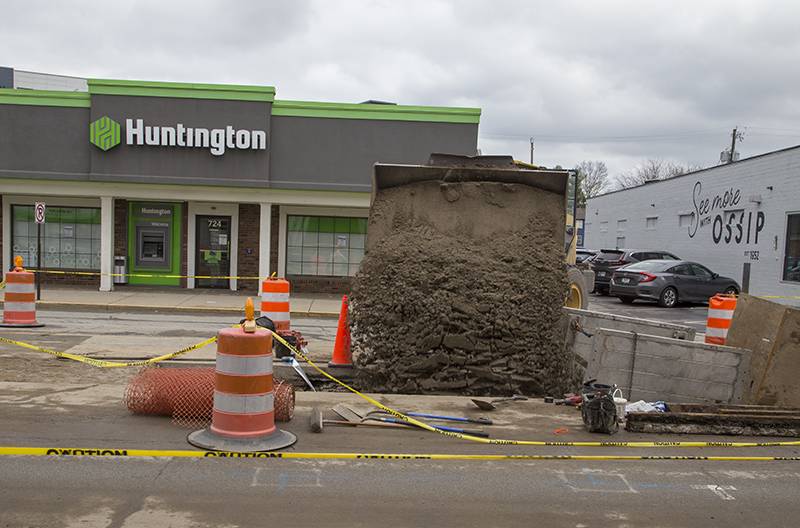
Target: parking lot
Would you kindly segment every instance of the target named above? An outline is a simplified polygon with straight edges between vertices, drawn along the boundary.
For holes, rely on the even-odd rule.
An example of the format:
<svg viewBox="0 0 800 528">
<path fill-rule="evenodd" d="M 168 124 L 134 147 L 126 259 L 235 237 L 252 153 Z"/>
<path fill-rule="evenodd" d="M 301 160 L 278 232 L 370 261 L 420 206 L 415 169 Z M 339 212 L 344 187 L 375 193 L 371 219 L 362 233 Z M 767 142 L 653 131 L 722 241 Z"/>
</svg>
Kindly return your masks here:
<svg viewBox="0 0 800 528">
<path fill-rule="evenodd" d="M 694 327 L 697 331 L 699 341 L 703 339 L 705 331 L 708 315 L 708 303 L 681 304 L 673 308 L 662 308 L 655 302 L 641 301 L 637 300 L 630 304 L 624 304 L 616 297 L 594 293 L 590 295 L 588 310 L 657 321 L 681 324 Z"/>
</svg>

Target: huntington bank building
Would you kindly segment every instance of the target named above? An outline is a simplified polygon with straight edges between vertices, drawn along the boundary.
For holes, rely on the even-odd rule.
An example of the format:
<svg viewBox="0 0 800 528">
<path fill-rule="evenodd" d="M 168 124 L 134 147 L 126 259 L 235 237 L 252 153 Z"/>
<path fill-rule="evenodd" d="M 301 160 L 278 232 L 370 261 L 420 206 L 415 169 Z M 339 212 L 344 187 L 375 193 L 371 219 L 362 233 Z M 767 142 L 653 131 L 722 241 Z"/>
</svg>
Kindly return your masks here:
<svg viewBox="0 0 800 528">
<path fill-rule="evenodd" d="M 0 238 L 3 273 L 13 269 L 14 256 L 22 256 L 24 268 L 42 269 L 41 282 L 92 285 L 106 291 L 131 285 L 259 291 L 261 279 L 275 274 L 288 280 L 294 292 L 345 294 L 364 254 L 373 163 L 425 164 L 431 152 L 476 155 L 480 109 L 399 105 L 385 102 L 339 103 L 277 100 L 274 87 L 86 79 L 29 72 L 0 67 Z"/>
</svg>

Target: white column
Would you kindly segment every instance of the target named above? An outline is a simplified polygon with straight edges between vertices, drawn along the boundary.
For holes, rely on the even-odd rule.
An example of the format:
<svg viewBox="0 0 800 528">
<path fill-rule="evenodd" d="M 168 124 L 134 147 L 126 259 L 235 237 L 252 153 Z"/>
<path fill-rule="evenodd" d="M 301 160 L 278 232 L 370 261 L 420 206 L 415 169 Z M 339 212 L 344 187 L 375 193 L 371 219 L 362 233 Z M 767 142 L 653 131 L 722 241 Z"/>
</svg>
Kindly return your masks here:
<svg viewBox="0 0 800 528">
<path fill-rule="evenodd" d="M 259 263 L 259 276 L 263 277 L 267 277 L 271 275 L 270 262 L 271 230 L 271 203 L 260 203 L 260 210 Z M 261 289 L 259 282 L 259 293 Z"/>
<path fill-rule="evenodd" d="M 102 196 L 101 199 L 101 270 L 100 291 L 114 291 L 112 276 L 108 275 L 113 272 L 114 260 L 114 230 L 115 226 L 114 215 L 114 201 L 113 197 Z"/>
</svg>

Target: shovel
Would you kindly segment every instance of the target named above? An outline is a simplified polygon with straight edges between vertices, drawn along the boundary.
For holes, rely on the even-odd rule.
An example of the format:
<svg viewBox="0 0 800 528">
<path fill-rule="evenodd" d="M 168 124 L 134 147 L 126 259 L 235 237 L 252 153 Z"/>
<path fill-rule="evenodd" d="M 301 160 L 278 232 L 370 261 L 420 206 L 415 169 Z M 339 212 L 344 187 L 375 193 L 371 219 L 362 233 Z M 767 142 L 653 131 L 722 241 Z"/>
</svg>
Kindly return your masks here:
<svg viewBox="0 0 800 528">
<path fill-rule="evenodd" d="M 312 409 L 309 423 L 310 431 L 316 433 L 321 433 L 323 429 L 323 424 L 331 424 L 353 426 L 391 427 L 392 428 L 408 428 L 403 425 L 399 425 L 380 423 L 354 422 L 346 420 L 324 420 L 321 411 L 316 407 Z"/>
<path fill-rule="evenodd" d="M 468 422 L 481 424 L 484 425 L 491 425 L 493 424 L 492 420 L 487 417 L 477 418 L 458 417 L 428 414 L 409 412 L 403 412 L 406 416 L 420 417 L 440 420 L 451 421 Z M 378 413 L 385 413 L 386 411 L 379 410 L 377 411 L 371 411 L 366 414 L 368 415 Z"/>
<path fill-rule="evenodd" d="M 382 422 L 407 426 L 414 427 L 412 424 L 399 420 L 387 418 L 373 417 L 363 417 L 353 409 L 343 404 L 337 404 L 332 409 L 333 411 L 346 420 L 353 422 L 361 423 L 365 420 L 374 420 Z M 487 437 L 490 435 L 481 431 L 474 431 L 438 426 L 432 426 L 444 431 L 455 432 L 474 436 Z"/>
<path fill-rule="evenodd" d="M 313 392 L 317 392 L 310 380 L 304 372 L 298 361 L 292 356 L 291 362 L 292 366 L 295 370 L 307 384 Z"/>
<path fill-rule="evenodd" d="M 493 410 L 497 408 L 492 404 L 506 401 L 527 400 L 528 398 L 524 396 L 520 395 L 513 395 L 515 396 L 502 398 L 494 399 L 490 402 L 474 399 L 471 400 L 473 403 L 482 409 L 487 410 Z"/>
</svg>

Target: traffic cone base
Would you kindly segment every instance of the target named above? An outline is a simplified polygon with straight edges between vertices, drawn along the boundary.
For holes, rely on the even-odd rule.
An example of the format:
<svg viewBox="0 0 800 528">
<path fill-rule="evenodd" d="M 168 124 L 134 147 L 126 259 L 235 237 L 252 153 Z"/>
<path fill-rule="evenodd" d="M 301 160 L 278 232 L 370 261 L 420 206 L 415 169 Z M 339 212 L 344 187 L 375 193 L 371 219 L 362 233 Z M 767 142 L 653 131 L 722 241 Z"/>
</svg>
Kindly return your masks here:
<svg viewBox="0 0 800 528">
<path fill-rule="evenodd" d="M 189 434 L 188 440 L 191 444 L 204 449 L 216 451 L 249 452 L 272 451 L 293 445 L 297 441 L 297 437 L 292 433 L 277 428 L 267 436 L 244 438 L 219 435 L 206 428 Z"/>
</svg>

